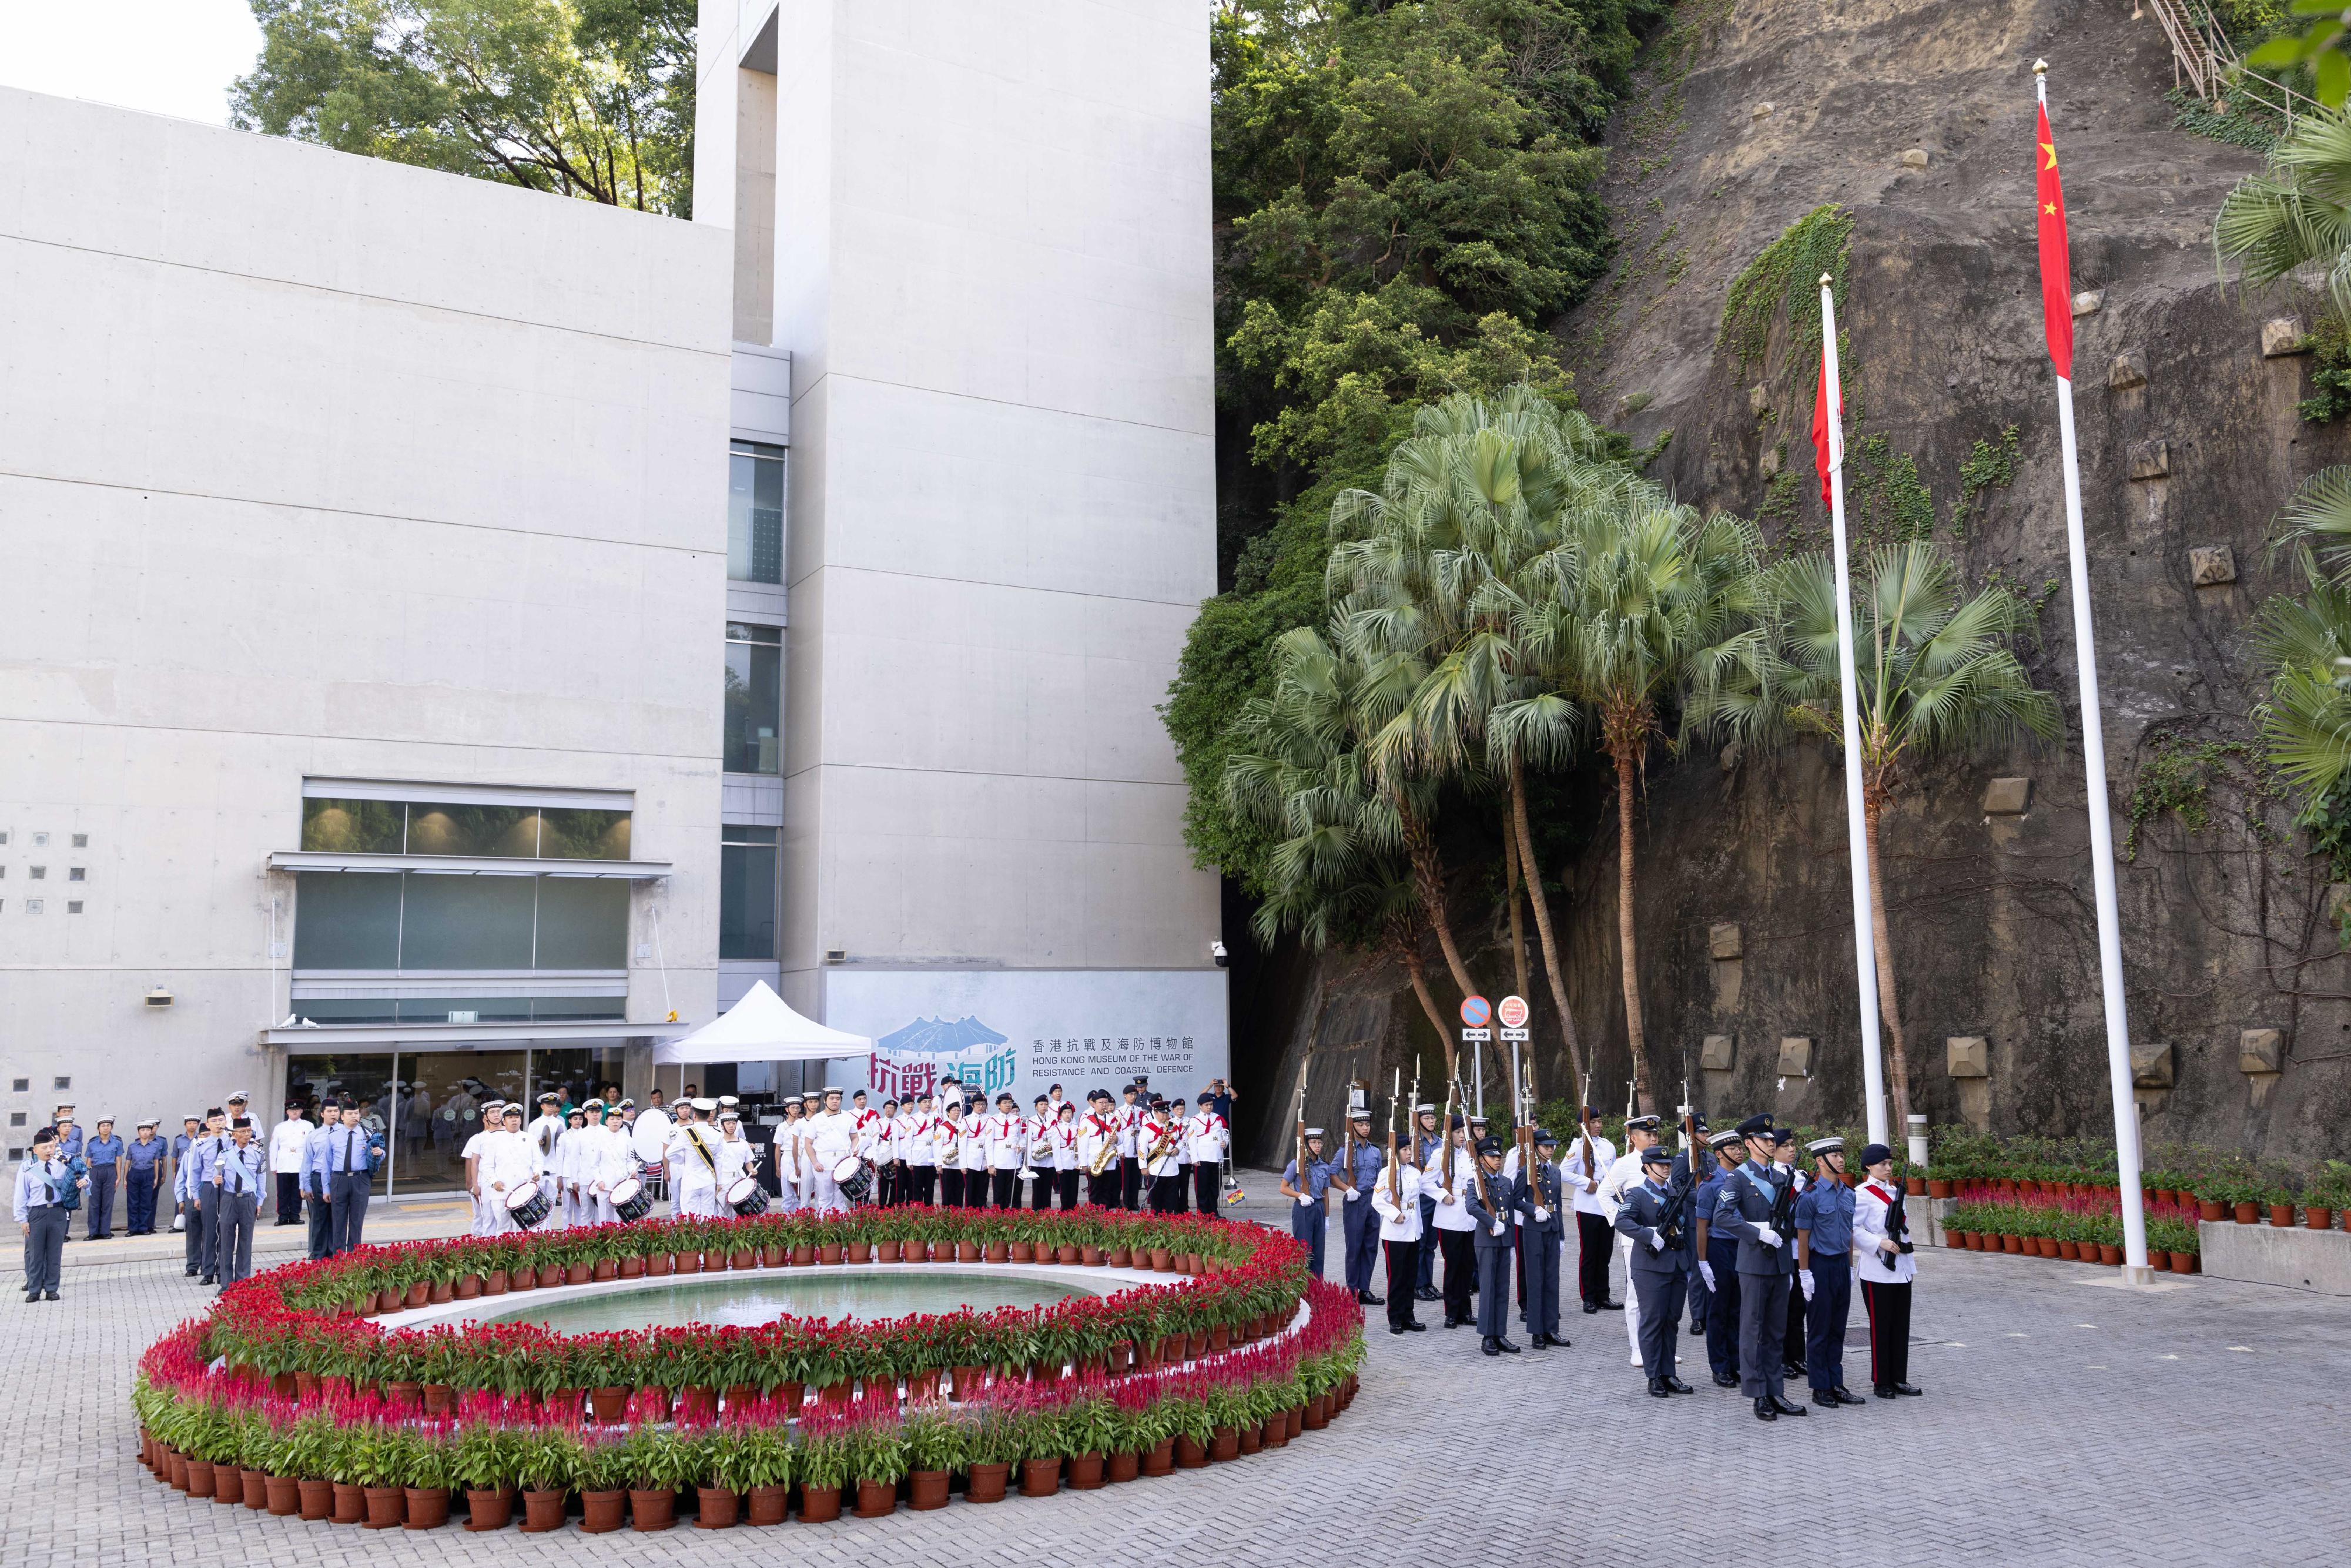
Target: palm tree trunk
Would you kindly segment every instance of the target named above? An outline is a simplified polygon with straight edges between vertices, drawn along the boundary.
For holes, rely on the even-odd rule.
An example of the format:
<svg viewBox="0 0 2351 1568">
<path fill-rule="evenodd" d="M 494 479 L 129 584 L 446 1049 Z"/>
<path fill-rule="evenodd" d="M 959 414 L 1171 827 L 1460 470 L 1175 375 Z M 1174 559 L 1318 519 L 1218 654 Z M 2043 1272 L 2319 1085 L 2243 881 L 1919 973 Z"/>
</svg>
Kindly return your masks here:
<svg viewBox="0 0 2351 1568">
<path fill-rule="evenodd" d="M 1655 1110 L 1655 1077 L 1648 1061 L 1638 988 L 1635 923 L 1634 822 L 1635 762 L 1630 747 L 1619 741 L 1610 747 L 1616 767 L 1619 789 L 1618 831 L 1620 856 L 1618 910 L 1621 974 L 1630 1051 L 1639 1111 L 1647 1114 Z"/>
<path fill-rule="evenodd" d="M 1520 896 L 1520 862 L 1515 841 L 1515 826 L 1510 817 L 1505 816 L 1503 827 L 1506 878 L 1514 980 L 1514 994 L 1523 998 L 1529 988 L 1521 909 Z M 1524 1056 L 1525 1089 L 1530 1103 L 1541 1103 L 1536 1080 L 1535 1056 L 1531 1037 Z"/>
<path fill-rule="evenodd" d="M 1455 944 L 1447 914 L 1441 868 L 1432 835 L 1426 824 L 1400 802 L 1399 809 L 1416 882 L 1426 918 L 1436 935 L 1452 978 L 1465 998 L 1477 992 Z"/>
<path fill-rule="evenodd" d="M 1547 975 L 1575 1084 L 1582 1086 L 1585 1069 L 1567 995 L 1565 978 L 1559 956 L 1542 883 L 1532 847 L 1522 764 L 1514 760 L 1510 773 L 1515 837 Z"/>
<path fill-rule="evenodd" d="M 1900 1141 L 1907 1133 L 1908 1111 L 1906 1041 L 1898 1009 L 1878 844 L 1880 818 L 1886 802 L 1882 786 L 1865 786 L 1864 792 L 1865 834 L 1873 940 L 1880 1009 L 1889 1043 L 1887 1086 L 1892 1103 L 1889 1136 L 1897 1151 L 1905 1146 Z"/>
<path fill-rule="evenodd" d="M 1408 973 L 1413 989 L 1437 1033 L 1445 1054 L 1448 1083 L 1457 1077 L 1457 1049 L 1451 1033 L 1428 988 L 1425 967 L 1416 944 L 1408 936 L 1397 939 L 1397 948 Z"/>
</svg>

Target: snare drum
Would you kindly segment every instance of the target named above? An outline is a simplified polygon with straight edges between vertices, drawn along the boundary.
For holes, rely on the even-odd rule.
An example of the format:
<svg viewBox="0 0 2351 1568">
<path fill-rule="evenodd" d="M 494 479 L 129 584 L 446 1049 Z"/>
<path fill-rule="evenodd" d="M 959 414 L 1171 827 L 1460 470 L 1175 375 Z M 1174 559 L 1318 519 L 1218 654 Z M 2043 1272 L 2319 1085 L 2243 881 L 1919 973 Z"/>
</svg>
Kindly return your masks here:
<svg viewBox="0 0 2351 1568">
<path fill-rule="evenodd" d="M 725 1201 L 737 1216 L 750 1217 L 764 1213 L 769 1207 L 769 1196 L 756 1179 L 747 1176 L 732 1183 L 725 1195 Z"/>
<path fill-rule="evenodd" d="M 518 1229 L 529 1230 L 546 1219 L 551 1212 L 552 1203 L 537 1184 L 517 1187 L 506 1195 L 506 1205 L 509 1218 Z"/>
<path fill-rule="evenodd" d="M 653 1197 L 643 1182 L 635 1177 L 625 1177 L 612 1186 L 609 1195 L 611 1205 L 619 1220 L 625 1223 L 641 1219 L 652 1211 L 654 1202 Z"/>
<path fill-rule="evenodd" d="M 874 1168 L 872 1163 L 852 1154 L 835 1163 L 831 1176 L 845 1201 L 852 1205 L 865 1203 L 871 1196 L 874 1176 Z"/>
</svg>

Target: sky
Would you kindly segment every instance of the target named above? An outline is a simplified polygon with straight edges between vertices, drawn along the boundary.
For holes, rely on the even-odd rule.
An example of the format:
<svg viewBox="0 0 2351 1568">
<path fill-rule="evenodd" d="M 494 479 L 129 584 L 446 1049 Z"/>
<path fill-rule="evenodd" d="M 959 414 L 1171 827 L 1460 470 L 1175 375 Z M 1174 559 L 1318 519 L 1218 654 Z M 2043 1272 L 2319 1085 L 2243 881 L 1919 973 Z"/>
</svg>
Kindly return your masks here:
<svg viewBox="0 0 2351 1568">
<path fill-rule="evenodd" d="M 261 39 L 246 0 L 0 0 L 0 83 L 64 97 L 79 98 L 216 124 L 226 121 L 226 92 L 233 78 L 251 70 Z"/>
</svg>

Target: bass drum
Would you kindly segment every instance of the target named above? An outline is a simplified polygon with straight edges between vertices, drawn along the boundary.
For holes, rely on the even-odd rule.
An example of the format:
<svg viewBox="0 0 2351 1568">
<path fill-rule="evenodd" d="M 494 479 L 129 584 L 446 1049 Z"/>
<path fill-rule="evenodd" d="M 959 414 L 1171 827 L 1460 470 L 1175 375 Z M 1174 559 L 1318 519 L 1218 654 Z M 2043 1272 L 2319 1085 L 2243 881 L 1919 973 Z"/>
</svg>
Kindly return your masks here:
<svg viewBox="0 0 2351 1568">
<path fill-rule="evenodd" d="M 549 1217 L 552 1208 L 551 1202 L 537 1184 L 517 1188 L 507 1195 L 506 1203 L 508 1218 L 518 1229 L 532 1230 Z"/>
<path fill-rule="evenodd" d="M 845 1201 L 853 1205 L 866 1203 L 871 1197 L 874 1177 L 874 1167 L 871 1163 L 852 1154 L 835 1163 L 831 1173 L 832 1178 Z"/>
<path fill-rule="evenodd" d="M 725 1195 L 725 1202 L 737 1217 L 752 1217 L 765 1212 L 769 1207 L 769 1196 L 755 1178 L 746 1176 L 732 1183 Z"/>
<path fill-rule="evenodd" d="M 643 1182 L 634 1177 L 627 1177 L 613 1186 L 610 1194 L 610 1199 L 618 1219 L 623 1223 L 632 1222 L 643 1218 L 653 1208 L 654 1199 Z"/>
</svg>

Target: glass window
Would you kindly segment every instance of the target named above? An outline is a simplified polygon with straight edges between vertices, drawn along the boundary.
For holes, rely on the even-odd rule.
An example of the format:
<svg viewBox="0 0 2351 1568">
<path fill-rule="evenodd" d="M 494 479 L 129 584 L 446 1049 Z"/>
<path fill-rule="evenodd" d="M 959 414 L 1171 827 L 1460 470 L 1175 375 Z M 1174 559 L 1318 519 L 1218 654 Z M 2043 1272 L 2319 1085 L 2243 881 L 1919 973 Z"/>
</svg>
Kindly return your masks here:
<svg viewBox="0 0 2351 1568">
<path fill-rule="evenodd" d="M 559 998 L 541 997 L 530 999 L 533 1021 L 571 1021 L 622 1019 L 625 1014 L 626 998 L 620 996 L 604 997 Z"/>
<path fill-rule="evenodd" d="M 773 960 L 777 956 L 777 882 L 778 830 L 773 827 L 727 826 L 722 829 L 719 956 L 723 959 Z"/>
<path fill-rule="evenodd" d="M 630 883 L 617 879 L 573 877 L 538 878 L 538 929 L 535 967 L 541 969 L 619 969 L 626 967 L 630 914 Z"/>
<path fill-rule="evenodd" d="M 399 853 L 402 851 L 405 808 L 400 801 L 305 799 L 300 848 L 304 850 L 342 853 Z"/>
<path fill-rule="evenodd" d="M 629 811 L 551 808 L 541 810 L 539 853 L 542 858 L 624 860 L 630 859 L 632 815 Z"/>
<path fill-rule="evenodd" d="M 403 876 L 364 873 L 300 873 L 298 877 L 294 964 L 297 968 L 332 970 L 393 970 L 400 965 L 400 929 Z"/>
<path fill-rule="evenodd" d="M 450 855 L 532 857 L 538 852 L 538 810 L 519 806 L 441 804 L 416 802 L 408 807 L 407 853 L 420 855 Z"/>
<path fill-rule="evenodd" d="M 535 877 L 410 873 L 402 878 L 406 883 L 402 924 L 401 967 L 408 970 L 528 969 L 532 965 Z"/>
<path fill-rule="evenodd" d="M 408 1080 L 401 1086 L 402 1113 L 397 1126 L 394 1156 L 401 1191 L 455 1189 L 464 1186 L 464 1145 L 482 1128 L 481 1105 L 489 1099 L 521 1100 L 527 1090 L 527 1051 L 518 1049 L 455 1052 L 402 1053 L 399 1065 Z M 537 1114 L 535 1106 L 526 1113 L 526 1123 Z"/>
<path fill-rule="evenodd" d="M 395 1115 L 399 1108 L 393 1082 L 394 1057 L 389 1054 L 290 1055 L 287 1063 L 287 1099 L 303 1103 L 311 1120 L 319 1120 L 319 1100 L 329 1092 L 340 1100 L 355 1094 L 363 1100 L 362 1124 L 386 1134 L 387 1151 L 392 1151 L 397 1134 Z M 373 1192 L 385 1193 L 391 1172 L 381 1164 L 374 1172 Z M 297 1004 L 298 1010 L 307 1010 L 307 1004 Z"/>
<path fill-rule="evenodd" d="M 602 1095 L 607 1087 L 622 1082 L 623 1053 L 617 1049 L 538 1049 L 531 1051 L 529 1099 L 550 1090 L 563 1095 L 566 1111 L 590 1097 Z"/>
<path fill-rule="evenodd" d="M 785 455 L 783 448 L 740 441 L 732 444 L 730 476 L 728 575 L 731 580 L 775 584 L 782 582 Z"/>
<path fill-rule="evenodd" d="M 780 629 L 729 622 L 726 631 L 725 770 L 740 773 L 775 775 L 780 771 L 781 636 Z"/>
<path fill-rule="evenodd" d="M 402 998 L 396 1004 L 399 1022 L 435 1024 L 468 1021 L 479 1024 L 522 1022 L 530 1020 L 531 1009 L 529 999 L 474 997 L 441 997 L 437 998 Z M 471 1020 L 454 1018 L 452 1014 L 473 1013 Z"/>
</svg>

